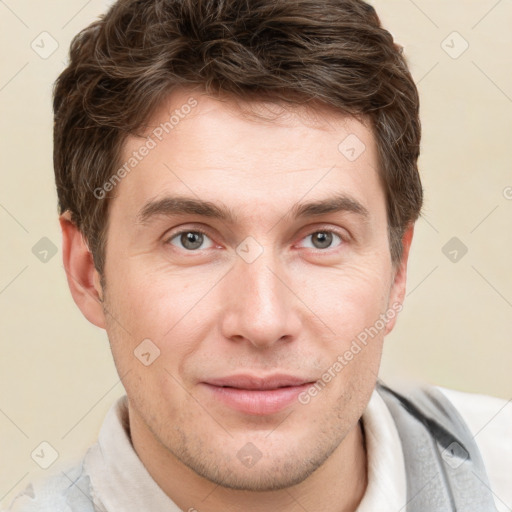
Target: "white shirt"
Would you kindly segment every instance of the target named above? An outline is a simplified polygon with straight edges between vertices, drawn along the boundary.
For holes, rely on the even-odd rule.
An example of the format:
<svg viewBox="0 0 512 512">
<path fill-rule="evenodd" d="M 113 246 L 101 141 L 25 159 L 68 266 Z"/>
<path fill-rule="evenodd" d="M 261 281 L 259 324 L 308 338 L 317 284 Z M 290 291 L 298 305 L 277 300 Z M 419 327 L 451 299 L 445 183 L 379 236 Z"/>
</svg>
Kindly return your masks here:
<svg viewBox="0 0 512 512">
<path fill-rule="evenodd" d="M 115 403 L 107 414 L 99 435 L 98 442 L 89 449 L 83 461 L 85 472 L 91 478 L 94 505 L 99 512 L 138 512 L 146 510 L 153 512 L 182 512 L 177 506 L 160 488 L 149 474 L 133 449 L 128 433 L 128 417 L 127 400 L 125 395 Z M 512 512 L 512 401 L 438 388 L 452 402 L 466 422 L 480 450 L 487 472 L 498 512 Z M 375 390 L 362 419 L 364 424 L 368 459 L 368 487 L 356 512 L 404 512 L 406 503 L 406 474 L 401 443 L 392 417 L 380 395 Z M 51 491 L 42 482 L 16 498 L 9 510 L 13 512 L 69 512 L 67 504 L 57 511 L 57 507 L 43 508 Z M 68 480 L 59 484 L 64 489 L 70 485 Z M 90 510 L 90 503 L 85 503 L 83 510 Z"/>
</svg>

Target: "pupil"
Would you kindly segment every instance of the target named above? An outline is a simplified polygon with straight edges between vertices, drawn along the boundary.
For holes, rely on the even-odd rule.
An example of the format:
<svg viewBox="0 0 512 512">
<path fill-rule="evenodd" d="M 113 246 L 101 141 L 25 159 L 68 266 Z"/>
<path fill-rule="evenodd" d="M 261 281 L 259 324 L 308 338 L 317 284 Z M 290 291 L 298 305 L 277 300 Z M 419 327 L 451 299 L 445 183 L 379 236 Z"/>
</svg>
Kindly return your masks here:
<svg viewBox="0 0 512 512">
<path fill-rule="evenodd" d="M 320 243 L 314 245 L 318 248 L 324 248 L 329 247 L 332 242 L 332 233 L 320 232 L 315 235 L 317 236 L 312 239 L 316 240 Z"/>
<path fill-rule="evenodd" d="M 192 232 L 188 232 L 181 235 L 181 241 L 184 247 L 188 249 L 196 249 L 201 246 L 203 239 L 203 235 L 200 233 Z"/>
</svg>

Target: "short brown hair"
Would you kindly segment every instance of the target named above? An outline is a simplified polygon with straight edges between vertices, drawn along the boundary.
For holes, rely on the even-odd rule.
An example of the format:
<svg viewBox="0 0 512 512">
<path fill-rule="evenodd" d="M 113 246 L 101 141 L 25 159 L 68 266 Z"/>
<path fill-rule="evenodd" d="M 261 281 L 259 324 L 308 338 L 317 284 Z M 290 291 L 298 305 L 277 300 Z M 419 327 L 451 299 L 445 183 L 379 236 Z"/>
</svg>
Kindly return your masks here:
<svg viewBox="0 0 512 512">
<path fill-rule="evenodd" d="M 421 135 L 418 92 L 399 46 L 382 26 L 373 7 L 360 0 L 118 0 L 107 13 L 77 34 L 71 43 L 69 64 L 56 81 L 54 89 L 54 163 L 60 213 L 70 210 L 72 219 L 86 239 L 98 271 L 103 274 L 105 255 L 109 196 L 98 200 L 92 192 L 110 179 L 119 164 L 123 144 L 128 135 L 138 133 L 161 102 L 177 87 L 200 87 L 208 94 L 229 95 L 242 101 L 264 96 L 276 103 L 295 104 L 313 100 L 341 113 L 370 118 L 379 151 L 379 174 L 386 194 L 389 240 L 393 264 L 401 261 L 403 233 L 420 215 L 423 196 L 417 165 Z"/>
</svg>

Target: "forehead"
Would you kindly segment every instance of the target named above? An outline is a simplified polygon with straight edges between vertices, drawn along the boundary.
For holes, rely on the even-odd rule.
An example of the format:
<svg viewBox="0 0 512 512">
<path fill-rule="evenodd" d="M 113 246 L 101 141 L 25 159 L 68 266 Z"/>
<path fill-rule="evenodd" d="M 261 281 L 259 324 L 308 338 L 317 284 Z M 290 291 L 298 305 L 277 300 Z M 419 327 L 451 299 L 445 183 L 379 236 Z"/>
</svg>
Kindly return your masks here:
<svg viewBox="0 0 512 512">
<path fill-rule="evenodd" d="M 295 204 L 302 198 L 312 200 L 330 196 L 337 192 L 347 193 L 369 210 L 382 205 L 383 195 L 377 170 L 378 162 L 375 140 L 369 124 L 313 103 L 303 106 L 282 106 L 266 101 L 243 102 L 227 98 L 213 98 L 203 93 L 190 90 L 180 90 L 174 92 L 156 111 L 146 127 L 144 138 L 131 136 L 126 139 L 120 165 L 130 170 L 117 186 L 114 195 L 118 207 L 140 211 L 147 201 L 179 194 L 214 202 L 218 200 L 236 209 L 245 209 L 247 214 L 256 214 L 255 206 L 259 205 L 267 211 Z"/>
</svg>

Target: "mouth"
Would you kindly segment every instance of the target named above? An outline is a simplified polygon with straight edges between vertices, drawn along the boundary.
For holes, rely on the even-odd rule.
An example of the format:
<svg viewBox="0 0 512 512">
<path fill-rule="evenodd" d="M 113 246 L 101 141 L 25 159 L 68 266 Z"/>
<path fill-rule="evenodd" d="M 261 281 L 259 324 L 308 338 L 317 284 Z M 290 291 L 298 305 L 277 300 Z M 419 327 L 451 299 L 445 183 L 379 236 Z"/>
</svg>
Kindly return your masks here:
<svg viewBox="0 0 512 512">
<path fill-rule="evenodd" d="M 237 375 L 229 377 L 210 380 L 200 383 L 218 402 L 242 413 L 252 415 L 269 415 L 281 411 L 296 401 L 299 394 L 309 388 L 316 381 L 308 379 L 286 375 L 276 375 L 265 377 L 260 377 L 248 375 Z"/>
</svg>

